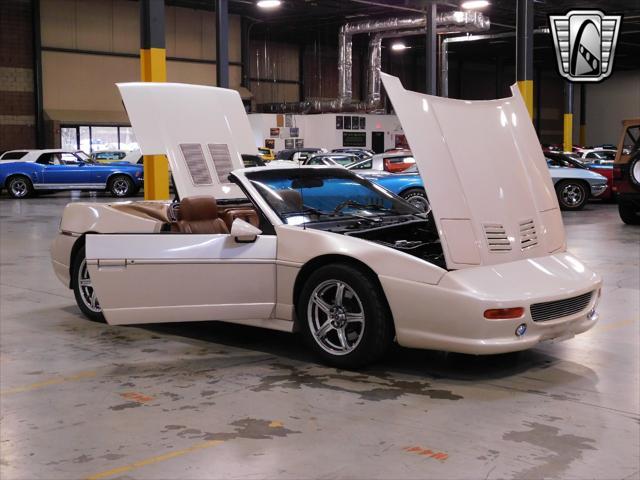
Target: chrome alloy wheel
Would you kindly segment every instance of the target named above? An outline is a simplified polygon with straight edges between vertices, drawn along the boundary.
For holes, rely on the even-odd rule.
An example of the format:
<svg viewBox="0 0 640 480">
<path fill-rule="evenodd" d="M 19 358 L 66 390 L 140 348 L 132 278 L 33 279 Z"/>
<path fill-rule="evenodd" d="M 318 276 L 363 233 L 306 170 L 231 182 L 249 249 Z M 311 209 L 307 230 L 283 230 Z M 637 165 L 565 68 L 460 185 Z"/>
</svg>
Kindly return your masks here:
<svg viewBox="0 0 640 480">
<path fill-rule="evenodd" d="M 112 191 L 118 196 L 125 196 L 128 194 L 129 190 L 129 185 L 126 179 L 120 178 L 115 180 L 112 187 Z"/>
<path fill-rule="evenodd" d="M 81 298 L 86 307 L 93 312 L 98 313 L 102 312 L 101 308 L 95 293 L 89 274 L 87 267 L 86 259 L 83 259 L 78 272 L 78 284 Z"/>
<path fill-rule="evenodd" d="M 26 196 L 29 190 L 29 188 L 25 180 L 21 179 L 17 179 L 12 181 L 10 186 L 12 194 L 17 198 L 21 198 Z"/>
<path fill-rule="evenodd" d="M 584 197 L 584 193 L 583 189 L 579 186 L 575 184 L 567 184 L 562 188 L 561 192 L 561 196 L 563 201 L 567 206 L 574 207 L 580 205 L 583 201 Z"/>
<path fill-rule="evenodd" d="M 312 335 L 319 346 L 332 355 L 345 355 L 355 350 L 363 338 L 365 327 L 365 316 L 362 303 L 354 290 L 345 282 L 338 280 L 326 280 L 318 285 L 313 291 L 308 302 L 307 317 Z"/>
<path fill-rule="evenodd" d="M 428 213 L 432 210 L 428 201 L 424 196 L 416 195 L 411 197 L 407 201 L 414 206 L 420 210 L 421 212 Z"/>
</svg>

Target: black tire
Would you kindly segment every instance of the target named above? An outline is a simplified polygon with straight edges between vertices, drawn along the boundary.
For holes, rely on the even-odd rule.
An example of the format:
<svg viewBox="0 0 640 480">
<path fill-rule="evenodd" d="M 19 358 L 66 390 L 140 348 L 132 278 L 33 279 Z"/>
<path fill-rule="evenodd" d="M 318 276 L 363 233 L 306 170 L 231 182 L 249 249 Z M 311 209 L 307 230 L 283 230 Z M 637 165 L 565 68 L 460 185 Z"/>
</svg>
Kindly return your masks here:
<svg viewBox="0 0 640 480">
<path fill-rule="evenodd" d="M 583 209 L 590 195 L 589 189 L 588 185 L 581 181 L 569 180 L 563 180 L 558 182 L 555 187 L 560 207 L 562 210 L 575 211 Z"/>
<path fill-rule="evenodd" d="M 431 210 L 430 203 L 426 194 L 425 190 L 421 188 L 411 188 L 401 193 L 400 195 L 403 199 L 425 212 L 429 212 Z"/>
<path fill-rule="evenodd" d="M 95 303 L 96 309 L 91 308 L 91 301 L 87 298 L 91 292 L 95 298 L 95 294 L 91 286 L 81 285 L 80 279 L 84 272 L 81 270 L 86 269 L 85 248 L 83 245 L 76 253 L 75 257 L 72 260 L 71 279 L 71 283 L 77 305 L 85 316 L 92 321 L 105 323 L 105 318 L 96 298 Z M 85 277 L 91 282 L 87 272 Z M 89 293 L 87 288 L 91 289 Z"/>
<path fill-rule="evenodd" d="M 632 184 L 636 186 L 640 186 L 640 175 L 637 173 L 640 169 L 640 154 L 637 154 L 636 157 L 629 162 L 629 178 Z M 635 176 L 634 174 L 635 171 Z"/>
<path fill-rule="evenodd" d="M 393 326 L 390 312 L 383 293 L 377 283 L 365 272 L 352 266 L 337 264 L 331 264 L 318 268 L 306 281 L 297 302 L 297 314 L 300 330 L 306 343 L 326 364 L 342 369 L 356 369 L 372 363 L 384 355 L 392 342 L 393 334 Z M 337 297 L 332 288 L 337 292 L 337 284 L 344 284 L 344 293 L 339 308 L 337 302 L 330 305 L 326 301 L 327 307 L 332 307 L 332 314 L 319 311 L 321 307 L 311 300 L 312 295 L 318 294 L 322 298 Z M 329 342 L 341 343 L 338 330 L 342 330 L 342 337 L 347 345 L 343 353 L 333 352 Z M 318 333 L 328 324 L 339 326 L 340 328 L 329 327 L 323 337 L 323 341 L 317 339 L 312 330 Z M 353 310 L 362 311 L 362 321 L 348 322 L 346 313 L 355 316 L 359 314 Z M 324 317 L 320 327 L 316 330 L 314 323 L 316 319 L 320 321 Z M 322 288 L 327 288 L 323 297 Z M 337 282 L 334 288 L 332 282 Z M 338 322 L 343 322 L 341 327 Z"/>
<path fill-rule="evenodd" d="M 118 198 L 122 198 L 130 196 L 135 195 L 135 188 L 133 182 L 129 176 L 125 175 L 116 175 L 110 179 L 108 185 L 108 190 L 110 191 L 111 195 Z"/>
<path fill-rule="evenodd" d="M 620 217 L 625 224 L 632 225 L 640 225 L 640 213 L 636 207 L 631 203 L 619 201 L 618 206 L 619 213 Z"/>
<path fill-rule="evenodd" d="M 11 177 L 10 177 L 6 184 L 6 186 L 9 196 L 13 198 L 19 199 L 33 197 L 35 190 L 32 183 L 30 179 L 25 176 L 21 175 L 16 175 Z"/>
</svg>

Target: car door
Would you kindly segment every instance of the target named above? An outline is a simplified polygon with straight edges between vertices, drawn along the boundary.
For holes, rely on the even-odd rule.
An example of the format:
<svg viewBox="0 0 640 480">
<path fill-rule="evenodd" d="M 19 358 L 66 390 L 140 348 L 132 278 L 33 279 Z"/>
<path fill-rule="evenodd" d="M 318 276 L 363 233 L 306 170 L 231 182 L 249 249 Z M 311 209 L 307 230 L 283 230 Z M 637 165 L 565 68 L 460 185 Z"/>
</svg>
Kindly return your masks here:
<svg viewBox="0 0 640 480">
<path fill-rule="evenodd" d="M 276 235 L 266 231 L 247 244 L 228 234 L 189 234 L 164 232 L 151 234 L 86 235 L 86 255 L 90 276 L 107 321 L 112 324 L 217 320 L 259 325 L 273 316 L 276 294 Z M 219 205 L 247 201 L 241 187 L 229 181 L 229 171 L 243 168 L 242 155 L 255 155 L 255 147 L 252 131 L 238 92 L 218 88 L 178 84 L 119 84 L 123 99 L 143 155 L 167 154 L 175 185 L 181 199 L 196 196 L 206 196 L 217 200 Z"/>
<path fill-rule="evenodd" d="M 240 243 L 229 234 L 199 235 L 198 234 L 154 234 L 86 235 L 86 255 L 89 273 L 107 321 L 111 324 L 128 324 L 217 320 L 253 324 L 273 317 L 276 295 L 276 235 L 259 235 L 253 243 Z"/>
<path fill-rule="evenodd" d="M 82 186 L 91 182 L 91 173 L 85 170 L 85 165 L 76 158 L 72 153 L 55 152 L 47 154 L 49 159 L 44 170 L 44 183 L 51 188 L 59 187 Z"/>
</svg>

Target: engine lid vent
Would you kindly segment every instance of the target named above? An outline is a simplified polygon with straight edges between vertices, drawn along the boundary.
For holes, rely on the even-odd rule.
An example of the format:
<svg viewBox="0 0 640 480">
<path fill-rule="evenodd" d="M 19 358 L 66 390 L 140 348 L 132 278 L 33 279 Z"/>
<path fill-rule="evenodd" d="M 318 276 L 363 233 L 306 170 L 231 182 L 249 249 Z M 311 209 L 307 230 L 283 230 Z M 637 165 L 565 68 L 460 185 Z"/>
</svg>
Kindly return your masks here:
<svg viewBox="0 0 640 480">
<path fill-rule="evenodd" d="M 201 145 L 196 143 L 189 143 L 185 144 L 180 144 L 179 146 L 185 161 L 188 170 L 194 185 L 212 185 L 212 178 L 205 159 L 203 150 Z"/>
<path fill-rule="evenodd" d="M 233 165 L 228 146 L 227 144 L 208 144 L 208 148 L 220 183 L 223 184 L 230 183 L 228 177 L 233 169 Z"/>
<path fill-rule="evenodd" d="M 511 251 L 511 245 L 504 226 L 500 224 L 483 224 L 484 231 L 489 250 L 493 252 L 506 252 Z"/>
<path fill-rule="evenodd" d="M 522 251 L 532 247 L 538 245 L 537 233 L 536 232 L 535 224 L 533 220 L 526 220 L 519 223 L 520 229 L 520 244 Z"/>
</svg>

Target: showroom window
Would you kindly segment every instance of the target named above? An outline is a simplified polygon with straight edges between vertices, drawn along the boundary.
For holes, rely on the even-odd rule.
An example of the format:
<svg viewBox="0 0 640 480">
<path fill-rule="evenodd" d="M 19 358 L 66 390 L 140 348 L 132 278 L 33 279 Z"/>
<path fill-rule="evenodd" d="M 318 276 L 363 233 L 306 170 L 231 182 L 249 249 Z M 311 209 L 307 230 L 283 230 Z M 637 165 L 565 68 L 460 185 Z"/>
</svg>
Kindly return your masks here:
<svg viewBox="0 0 640 480">
<path fill-rule="evenodd" d="M 114 150 L 123 150 L 127 151 L 139 149 L 132 127 L 128 126 L 67 126 L 61 126 L 60 132 L 61 138 L 61 148 L 66 149 L 79 149 L 89 153 Z"/>
</svg>

